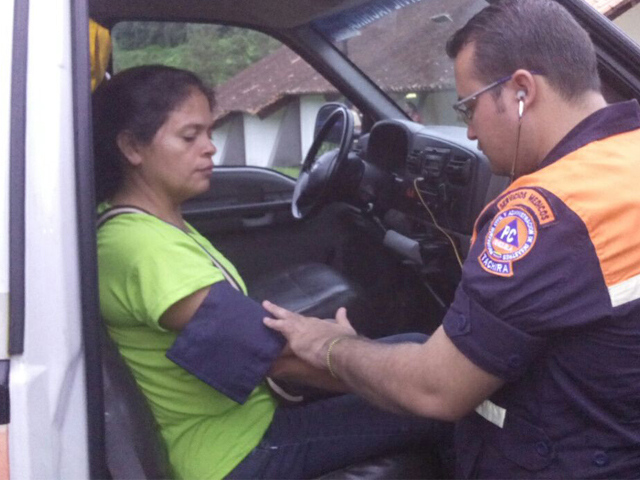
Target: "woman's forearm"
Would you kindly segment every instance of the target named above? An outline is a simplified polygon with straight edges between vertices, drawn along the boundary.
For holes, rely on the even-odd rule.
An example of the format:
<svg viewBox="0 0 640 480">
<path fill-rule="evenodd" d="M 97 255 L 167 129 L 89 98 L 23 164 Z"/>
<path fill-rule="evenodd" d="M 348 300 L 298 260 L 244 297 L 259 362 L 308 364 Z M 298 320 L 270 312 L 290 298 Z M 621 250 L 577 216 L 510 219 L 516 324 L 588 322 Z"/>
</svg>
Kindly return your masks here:
<svg viewBox="0 0 640 480">
<path fill-rule="evenodd" d="M 276 379 L 298 382 L 307 385 L 327 390 L 341 392 L 346 392 L 347 389 L 343 382 L 333 377 L 329 372 L 315 368 L 297 357 L 290 355 L 286 355 L 278 358 L 273 364 L 268 375 Z"/>
</svg>

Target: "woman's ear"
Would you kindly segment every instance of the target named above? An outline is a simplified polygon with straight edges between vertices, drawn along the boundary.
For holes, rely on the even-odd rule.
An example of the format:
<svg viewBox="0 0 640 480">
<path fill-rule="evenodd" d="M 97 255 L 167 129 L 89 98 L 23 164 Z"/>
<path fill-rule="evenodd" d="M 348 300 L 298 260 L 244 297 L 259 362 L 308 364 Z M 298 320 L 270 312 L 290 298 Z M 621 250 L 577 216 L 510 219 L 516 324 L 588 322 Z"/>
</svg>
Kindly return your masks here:
<svg viewBox="0 0 640 480">
<path fill-rule="evenodd" d="M 136 166 L 142 164 L 142 155 L 141 155 L 139 142 L 135 138 L 131 132 L 127 131 L 122 131 L 117 135 L 116 142 L 118 147 L 123 155 L 132 166 Z"/>
</svg>

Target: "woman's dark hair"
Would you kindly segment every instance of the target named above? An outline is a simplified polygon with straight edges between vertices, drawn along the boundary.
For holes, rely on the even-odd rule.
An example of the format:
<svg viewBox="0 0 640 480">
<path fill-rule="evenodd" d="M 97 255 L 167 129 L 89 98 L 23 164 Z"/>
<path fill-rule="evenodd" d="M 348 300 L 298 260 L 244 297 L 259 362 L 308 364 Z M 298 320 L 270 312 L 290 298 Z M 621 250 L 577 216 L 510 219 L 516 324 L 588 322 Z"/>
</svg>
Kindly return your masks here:
<svg viewBox="0 0 640 480">
<path fill-rule="evenodd" d="M 123 168 L 125 159 L 117 144 L 117 138 L 120 133 L 126 131 L 138 142 L 144 145 L 150 143 L 171 112 L 190 96 L 194 89 L 204 94 L 213 110 L 214 105 L 214 94 L 212 89 L 208 87 L 194 74 L 187 71 L 159 65 L 136 67 L 122 71 L 100 85 L 93 94 L 93 128 L 96 194 L 98 201 L 106 200 L 115 193 L 120 186 L 123 179 Z"/>
<path fill-rule="evenodd" d="M 600 83 L 594 46 L 586 31 L 581 27 L 567 10 L 554 1 L 546 0 L 503 0 L 490 5 L 471 18 L 466 25 L 456 32 L 447 42 L 447 55 L 454 60 L 466 44 L 473 43 L 475 47 L 474 56 L 475 70 L 479 80 L 489 83 L 513 73 L 521 68 L 545 75 L 550 85 L 554 87 L 564 99 L 576 98 L 590 90 L 600 91 Z"/>
</svg>

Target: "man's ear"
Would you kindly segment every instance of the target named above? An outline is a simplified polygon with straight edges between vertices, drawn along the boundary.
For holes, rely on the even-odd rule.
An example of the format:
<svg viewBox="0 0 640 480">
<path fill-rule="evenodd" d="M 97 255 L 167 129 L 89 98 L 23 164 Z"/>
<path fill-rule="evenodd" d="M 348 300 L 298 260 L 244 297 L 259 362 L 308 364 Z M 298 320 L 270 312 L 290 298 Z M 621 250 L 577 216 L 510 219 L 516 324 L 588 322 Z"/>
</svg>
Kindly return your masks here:
<svg viewBox="0 0 640 480">
<path fill-rule="evenodd" d="M 127 131 L 122 131 L 117 135 L 116 142 L 118 147 L 123 155 L 132 166 L 136 166 L 142 164 L 142 156 L 140 153 L 140 147 L 139 143 L 131 132 Z"/>
<path fill-rule="evenodd" d="M 512 78 L 513 88 L 515 92 L 514 101 L 519 102 L 522 100 L 526 106 L 530 105 L 535 99 L 537 92 L 537 86 L 533 75 L 530 71 L 523 69 L 519 69 L 513 74 Z"/>
</svg>

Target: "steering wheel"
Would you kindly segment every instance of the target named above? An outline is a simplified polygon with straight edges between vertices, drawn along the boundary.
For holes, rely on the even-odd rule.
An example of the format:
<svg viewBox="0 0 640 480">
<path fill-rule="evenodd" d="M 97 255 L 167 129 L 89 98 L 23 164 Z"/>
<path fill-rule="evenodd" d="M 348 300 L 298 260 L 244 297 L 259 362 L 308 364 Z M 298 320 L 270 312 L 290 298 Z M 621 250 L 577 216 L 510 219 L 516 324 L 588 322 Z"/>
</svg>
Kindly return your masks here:
<svg viewBox="0 0 640 480">
<path fill-rule="evenodd" d="M 336 105 L 319 131 L 306 156 L 296 183 L 292 200 L 292 213 L 295 218 L 301 219 L 306 217 L 321 205 L 328 200 L 329 194 L 337 182 L 340 168 L 349 153 L 353 137 L 353 125 L 354 121 L 351 112 L 343 105 Z"/>
</svg>

